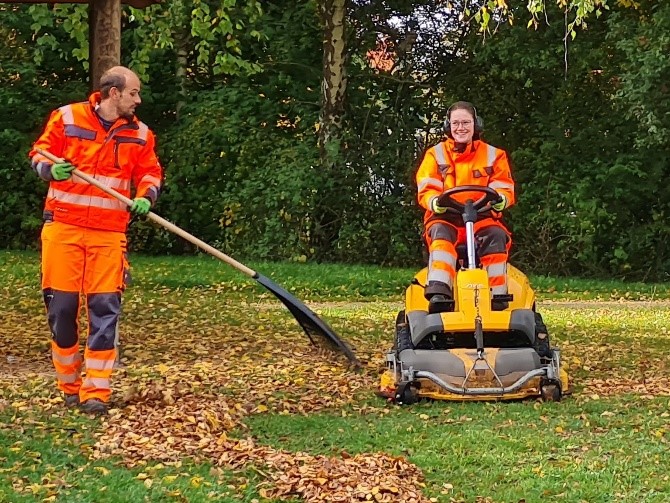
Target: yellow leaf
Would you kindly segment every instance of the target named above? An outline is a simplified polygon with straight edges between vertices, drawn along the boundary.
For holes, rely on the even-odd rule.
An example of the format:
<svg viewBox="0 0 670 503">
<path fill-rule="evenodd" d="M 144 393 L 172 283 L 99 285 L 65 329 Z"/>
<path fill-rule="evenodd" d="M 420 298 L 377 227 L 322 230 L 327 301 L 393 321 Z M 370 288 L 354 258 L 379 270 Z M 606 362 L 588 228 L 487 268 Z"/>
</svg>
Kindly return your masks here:
<svg viewBox="0 0 670 503">
<path fill-rule="evenodd" d="M 99 472 L 104 476 L 105 476 L 109 475 L 110 471 L 110 470 L 104 467 L 100 466 L 95 466 L 94 469 Z"/>
</svg>

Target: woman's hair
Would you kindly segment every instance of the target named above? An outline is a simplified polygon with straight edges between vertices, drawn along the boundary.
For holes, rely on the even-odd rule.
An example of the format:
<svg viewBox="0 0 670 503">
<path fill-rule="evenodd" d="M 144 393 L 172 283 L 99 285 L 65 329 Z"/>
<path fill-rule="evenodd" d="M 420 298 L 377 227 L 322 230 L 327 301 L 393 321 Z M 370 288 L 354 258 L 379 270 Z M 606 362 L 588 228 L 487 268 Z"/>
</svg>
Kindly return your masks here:
<svg viewBox="0 0 670 503">
<path fill-rule="evenodd" d="M 447 115 L 447 119 L 449 119 L 452 112 L 456 110 L 464 110 L 469 112 L 472 116 L 475 121 L 477 118 L 477 113 L 476 109 L 472 103 L 464 101 L 457 101 L 448 108 Z"/>
</svg>

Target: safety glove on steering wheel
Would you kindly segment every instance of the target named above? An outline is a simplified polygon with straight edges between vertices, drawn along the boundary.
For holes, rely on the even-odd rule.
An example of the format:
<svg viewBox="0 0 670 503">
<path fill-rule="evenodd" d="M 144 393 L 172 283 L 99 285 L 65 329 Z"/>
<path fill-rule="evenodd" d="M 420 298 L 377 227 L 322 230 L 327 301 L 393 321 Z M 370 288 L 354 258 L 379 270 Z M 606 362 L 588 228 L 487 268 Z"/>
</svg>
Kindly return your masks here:
<svg viewBox="0 0 670 503">
<path fill-rule="evenodd" d="M 500 195 L 501 200 L 497 203 L 491 205 L 492 209 L 498 212 L 502 212 L 507 206 L 507 199 L 505 195 L 501 194 Z"/>
<path fill-rule="evenodd" d="M 431 200 L 430 207 L 431 211 L 436 214 L 442 214 L 446 212 L 447 211 L 447 207 L 445 207 L 439 206 L 438 199 L 438 197 L 436 197 Z"/>
<path fill-rule="evenodd" d="M 67 179 L 71 177 L 71 173 L 75 168 L 75 166 L 68 162 L 64 162 L 62 163 L 56 163 L 51 166 L 51 175 L 54 180 L 58 181 L 62 181 Z"/>
<path fill-rule="evenodd" d="M 151 202 L 149 199 L 142 197 L 138 197 L 133 200 L 133 204 L 130 207 L 130 212 L 136 215 L 141 216 L 148 214 L 151 208 Z"/>
</svg>

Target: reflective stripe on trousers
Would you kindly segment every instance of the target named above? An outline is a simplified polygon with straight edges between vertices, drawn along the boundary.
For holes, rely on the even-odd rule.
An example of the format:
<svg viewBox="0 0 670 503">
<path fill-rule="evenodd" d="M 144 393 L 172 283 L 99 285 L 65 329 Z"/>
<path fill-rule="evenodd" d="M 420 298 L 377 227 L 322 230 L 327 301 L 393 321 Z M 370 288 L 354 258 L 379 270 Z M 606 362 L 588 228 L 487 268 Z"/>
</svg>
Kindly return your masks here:
<svg viewBox="0 0 670 503">
<path fill-rule="evenodd" d="M 496 253 L 483 256 L 480 258 L 482 265 L 488 274 L 489 284 L 493 295 L 508 294 L 506 269 L 507 267 L 507 253 Z"/>
<path fill-rule="evenodd" d="M 96 398 L 105 402 L 109 401 L 111 394 L 110 384 L 113 367 L 116 356 L 116 348 L 105 350 L 93 350 L 87 346 L 84 353 L 86 372 L 80 391 L 80 400 L 83 402 L 91 398 Z"/>
<path fill-rule="evenodd" d="M 42 233 L 42 283 L 44 298 L 53 339 L 52 346 L 53 361 L 58 380 L 58 388 L 68 394 L 79 393 L 81 402 L 93 398 L 108 402 L 111 394 L 110 381 L 116 354 L 115 342 L 121 309 L 121 293 L 124 289 L 127 264 L 125 257 L 126 249 L 126 239 L 123 233 L 84 228 L 58 222 L 45 223 Z M 89 324 L 84 360 L 86 376 L 82 383 L 80 375 L 81 367 L 81 357 L 79 353 L 79 329 L 78 325 L 80 292 L 86 293 L 86 304 Z"/>
<path fill-rule="evenodd" d="M 457 236 L 456 232 L 448 225 L 444 223 L 434 223 L 427 232 L 426 236 L 429 252 L 429 258 L 427 283 L 435 282 L 444 283 L 452 289 L 456 273 L 457 255 L 454 244 Z"/>
<path fill-rule="evenodd" d="M 81 374 L 81 356 L 79 352 L 78 344 L 68 348 L 60 348 L 53 339 L 51 344 L 52 350 L 52 358 L 57 378 L 58 388 L 66 394 L 78 394 L 82 383 Z"/>
</svg>

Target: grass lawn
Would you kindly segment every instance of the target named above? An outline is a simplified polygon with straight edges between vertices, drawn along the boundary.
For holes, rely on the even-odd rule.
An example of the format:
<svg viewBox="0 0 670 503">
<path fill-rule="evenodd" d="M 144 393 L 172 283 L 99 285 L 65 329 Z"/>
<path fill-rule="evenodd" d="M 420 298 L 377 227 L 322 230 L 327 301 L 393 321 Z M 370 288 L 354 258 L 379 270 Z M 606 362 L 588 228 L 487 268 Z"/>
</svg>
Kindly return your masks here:
<svg viewBox="0 0 670 503">
<path fill-rule="evenodd" d="M 312 346 L 291 315 L 268 291 L 236 270 L 209 257 L 169 258 L 132 257 L 134 282 L 125 293 L 121 333 L 122 366 L 113 376 L 114 406 L 109 416 L 98 420 L 64 408 L 56 389 L 50 360 L 48 331 L 41 297 L 37 253 L 0 252 L 0 502 L 139 502 L 392 501 L 483 502 L 667 503 L 670 499 L 670 294 L 669 286 L 533 277 L 541 311 L 576 387 L 573 395 L 560 402 L 466 403 L 424 402 L 408 407 L 394 406 L 373 395 L 404 291 L 415 270 L 372 267 L 300 264 L 248 264 L 300 298 L 354 348 L 364 370 L 349 369 L 344 358 Z"/>
</svg>

